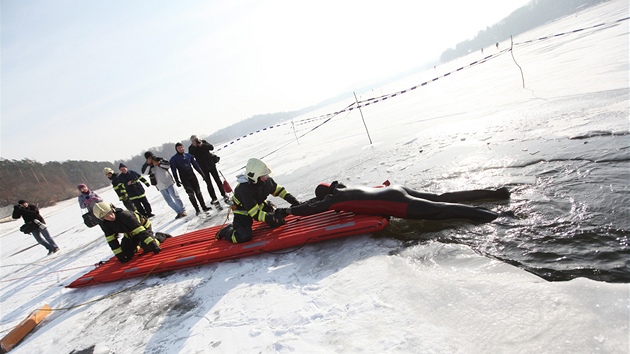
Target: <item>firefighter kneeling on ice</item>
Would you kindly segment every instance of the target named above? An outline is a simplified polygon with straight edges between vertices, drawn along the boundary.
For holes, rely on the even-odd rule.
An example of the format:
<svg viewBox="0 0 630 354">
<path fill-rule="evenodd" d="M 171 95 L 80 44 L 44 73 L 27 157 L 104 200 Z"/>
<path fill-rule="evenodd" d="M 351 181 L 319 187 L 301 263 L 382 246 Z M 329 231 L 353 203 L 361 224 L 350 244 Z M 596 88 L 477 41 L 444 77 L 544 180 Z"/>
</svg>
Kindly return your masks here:
<svg viewBox="0 0 630 354">
<path fill-rule="evenodd" d="M 272 227 L 278 227 L 286 223 L 284 217 L 279 215 L 274 212 L 275 206 L 270 202 L 266 200 L 268 196 L 272 195 L 283 199 L 293 206 L 297 206 L 301 203 L 283 187 L 277 184 L 269 175 L 273 171 L 261 160 L 256 158 L 252 158 L 247 161 L 245 171 L 245 175 L 238 176 L 239 185 L 235 188 L 233 196 L 233 211 L 234 215 L 233 224 L 228 224 L 219 230 L 215 235 L 216 239 L 225 239 L 233 243 L 240 243 L 252 240 L 252 229 L 253 221 L 265 222 Z"/>
<path fill-rule="evenodd" d="M 167 234 L 158 232 L 154 235 L 150 221 L 146 217 L 134 212 L 117 208 L 112 204 L 104 202 L 99 202 L 94 207 L 93 212 L 96 217 L 102 220 L 100 225 L 104 233 L 107 241 L 114 254 L 122 264 L 131 260 L 140 247 L 146 252 L 152 252 L 157 255 L 161 250 L 160 243 L 171 236 Z M 119 244 L 118 236 L 121 232 L 124 236 Z"/>
</svg>

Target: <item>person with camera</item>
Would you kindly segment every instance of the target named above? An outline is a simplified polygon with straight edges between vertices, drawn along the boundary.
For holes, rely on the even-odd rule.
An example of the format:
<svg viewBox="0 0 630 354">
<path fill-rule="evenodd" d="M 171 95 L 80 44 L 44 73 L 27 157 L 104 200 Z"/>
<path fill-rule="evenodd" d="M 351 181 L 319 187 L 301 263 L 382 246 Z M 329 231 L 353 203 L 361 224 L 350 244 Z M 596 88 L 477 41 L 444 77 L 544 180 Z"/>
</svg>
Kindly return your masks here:
<svg viewBox="0 0 630 354">
<path fill-rule="evenodd" d="M 179 219 L 188 215 L 187 214 L 184 205 L 175 187 L 175 182 L 170 171 L 170 163 L 162 158 L 154 155 L 151 151 L 148 151 L 144 154 L 146 161 L 142 168 L 142 173 L 145 174 L 153 175 L 155 179 L 155 183 L 156 187 L 160 192 L 168 205 L 177 213 L 175 219 Z"/>
<path fill-rule="evenodd" d="M 190 139 L 191 140 L 191 144 L 188 149 L 189 154 L 193 155 L 197 161 L 202 171 L 202 174 L 206 182 L 208 191 L 212 199 L 211 203 L 219 207 L 219 202 L 211 181 L 210 176 L 214 180 L 223 199 L 226 204 L 230 205 L 231 202 L 225 191 L 217 169 L 216 164 L 219 160 L 219 157 L 212 152 L 214 149 L 213 145 L 204 140 L 199 139 L 197 135 L 192 135 Z"/>
<path fill-rule="evenodd" d="M 40 215 L 38 205 L 30 205 L 24 200 L 19 200 L 17 205 L 15 205 L 12 215 L 12 219 L 18 219 L 21 217 L 25 223 L 19 230 L 27 234 L 32 234 L 37 242 L 43 246 L 49 251 L 48 255 L 58 252 L 59 248 L 51 236 L 48 230 L 44 218 Z"/>
<path fill-rule="evenodd" d="M 82 183 L 77 186 L 77 188 L 81 194 L 78 197 L 78 202 L 81 209 L 86 209 L 91 213 L 95 204 L 104 200 L 95 192 L 89 189 L 89 187 L 84 183 Z"/>
<path fill-rule="evenodd" d="M 275 206 L 270 202 L 266 200 L 268 196 L 272 195 L 283 199 L 293 206 L 297 206 L 301 203 L 283 187 L 277 184 L 269 175 L 271 172 L 270 168 L 261 160 L 256 158 L 250 158 L 246 164 L 245 175 L 240 175 L 237 180 L 239 183 L 234 192 L 233 198 L 234 206 L 232 207 L 234 215 L 233 223 L 225 226 L 219 230 L 215 236 L 218 239 L 225 239 L 233 243 L 243 243 L 251 240 L 252 236 L 252 229 L 253 221 L 265 222 L 272 227 L 278 227 L 284 225 L 286 222 L 283 216 L 275 213 Z"/>
</svg>

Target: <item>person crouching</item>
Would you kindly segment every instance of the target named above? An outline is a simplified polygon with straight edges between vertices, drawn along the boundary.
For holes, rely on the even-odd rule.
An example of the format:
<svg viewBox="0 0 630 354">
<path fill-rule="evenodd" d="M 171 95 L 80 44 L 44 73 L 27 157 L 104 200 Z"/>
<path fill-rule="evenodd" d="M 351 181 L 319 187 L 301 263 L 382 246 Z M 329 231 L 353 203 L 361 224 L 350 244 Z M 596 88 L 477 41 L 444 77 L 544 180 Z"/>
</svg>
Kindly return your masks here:
<svg viewBox="0 0 630 354">
<path fill-rule="evenodd" d="M 160 243 L 172 236 L 158 232 L 154 234 L 152 230 L 151 224 L 147 217 L 141 215 L 137 212 L 133 212 L 116 207 L 112 204 L 104 202 L 99 202 L 94 206 L 93 211 L 94 215 L 101 220 L 101 227 L 105 235 L 106 240 L 114 254 L 122 264 L 131 260 L 140 246 L 145 253 L 150 252 L 157 254 L 161 251 Z M 124 234 L 121 243 L 118 239 L 120 233 Z"/>
</svg>

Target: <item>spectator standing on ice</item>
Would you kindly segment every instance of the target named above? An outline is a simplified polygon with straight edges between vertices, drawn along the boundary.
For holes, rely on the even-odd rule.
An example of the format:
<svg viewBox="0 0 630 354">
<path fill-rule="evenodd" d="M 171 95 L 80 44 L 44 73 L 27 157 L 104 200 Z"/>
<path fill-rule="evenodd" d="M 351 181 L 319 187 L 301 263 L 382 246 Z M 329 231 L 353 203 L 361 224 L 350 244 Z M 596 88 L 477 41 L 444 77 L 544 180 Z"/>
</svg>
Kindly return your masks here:
<svg viewBox="0 0 630 354">
<path fill-rule="evenodd" d="M 175 187 L 175 182 L 170 171 L 170 163 L 162 158 L 160 157 L 156 157 L 151 151 L 147 151 L 145 154 L 146 163 L 142 166 L 142 173 L 149 174 L 153 174 L 157 183 L 156 186 L 169 206 L 177 213 L 175 219 L 178 219 L 187 216 L 183 203 Z"/>
<path fill-rule="evenodd" d="M 77 188 L 81 194 L 78 197 L 78 202 L 81 209 L 86 209 L 90 212 L 92 212 L 94 205 L 99 202 L 102 202 L 103 200 L 98 194 L 90 190 L 86 184 L 82 183 L 77 186 Z"/>
<path fill-rule="evenodd" d="M 40 214 L 37 205 L 30 205 L 24 200 L 19 200 L 17 205 L 15 205 L 12 215 L 12 219 L 19 219 L 21 216 L 25 223 L 19 230 L 27 234 L 32 234 L 37 242 L 43 246 L 49 251 L 48 255 L 58 252 L 59 248 L 50 235 L 44 219 Z"/>
<path fill-rule="evenodd" d="M 195 170 L 203 176 L 203 174 L 198 164 L 193 155 L 184 152 L 184 146 L 180 143 L 176 143 L 176 154 L 171 157 L 170 162 L 172 173 L 178 187 L 183 185 L 189 197 L 191 203 L 194 207 L 198 216 L 201 213 L 200 206 L 203 211 L 207 211 L 212 210 L 206 206 L 199 184 L 194 172 Z"/>
<path fill-rule="evenodd" d="M 214 180 L 223 199 L 226 204 L 231 204 L 230 200 L 225 191 L 216 166 L 217 158 L 212 152 L 214 149 L 213 145 L 209 144 L 206 140 L 202 140 L 197 137 L 197 135 L 192 135 L 190 139 L 191 140 L 191 144 L 188 149 L 189 153 L 194 156 L 200 167 L 205 181 L 207 185 L 207 189 L 212 199 L 211 203 L 218 206 L 219 202 L 211 181 L 210 176 Z"/>
<path fill-rule="evenodd" d="M 143 184 L 150 188 L 149 182 L 141 175 L 134 171 L 130 170 L 121 162 L 118 169 L 122 172 L 119 176 L 119 181 L 125 184 L 126 189 L 130 199 L 134 204 L 139 213 L 147 217 L 151 217 L 155 216 L 152 212 L 152 208 L 145 194 L 145 190 L 142 184 Z"/>
</svg>

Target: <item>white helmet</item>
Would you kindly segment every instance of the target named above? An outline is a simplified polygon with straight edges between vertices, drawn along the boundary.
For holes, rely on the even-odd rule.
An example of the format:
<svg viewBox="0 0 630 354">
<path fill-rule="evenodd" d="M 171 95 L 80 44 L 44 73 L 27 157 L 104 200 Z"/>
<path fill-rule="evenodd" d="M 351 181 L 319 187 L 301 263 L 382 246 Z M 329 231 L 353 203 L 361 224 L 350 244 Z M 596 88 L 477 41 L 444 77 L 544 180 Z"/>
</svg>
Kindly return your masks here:
<svg viewBox="0 0 630 354">
<path fill-rule="evenodd" d="M 102 219 L 109 213 L 113 210 L 113 205 L 110 204 L 105 202 L 98 202 L 100 203 L 96 203 L 92 211 L 95 216 L 99 219 Z"/>
<path fill-rule="evenodd" d="M 263 176 L 268 175 L 272 172 L 268 166 L 261 160 L 256 158 L 252 158 L 247 161 L 245 172 L 246 172 L 246 177 L 251 181 L 255 183 L 257 182 L 259 177 Z"/>
<path fill-rule="evenodd" d="M 106 167 L 103 169 L 103 173 L 106 175 L 110 173 L 112 173 L 113 175 L 114 171 L 114 170 L 108 167 Z"/>
</svg>

